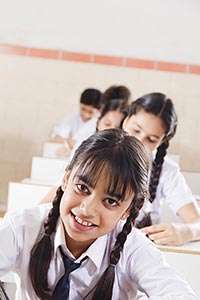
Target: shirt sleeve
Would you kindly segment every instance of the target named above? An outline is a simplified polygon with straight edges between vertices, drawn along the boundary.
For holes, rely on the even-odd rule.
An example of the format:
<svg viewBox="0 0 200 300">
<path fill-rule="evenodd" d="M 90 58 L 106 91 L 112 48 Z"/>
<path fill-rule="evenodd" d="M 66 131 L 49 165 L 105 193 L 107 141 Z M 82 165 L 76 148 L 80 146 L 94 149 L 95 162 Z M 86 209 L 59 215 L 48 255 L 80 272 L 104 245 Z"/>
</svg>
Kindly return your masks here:
<svg viewBox="0 0 200 300">
<path fill-rule="evenodd" d="M 10 271 L 12 270 L 14 263 L 15 265 L 16 260 L 19 255 L 19 249 L 17 240 L 14 228 L 8 217 L 5 216 L 0 222 L 0 239 L 1 243 L 0 250 L 0 276 L 2 276 L 6 274 Z"/>
<path fill-rule="evenodd" d="M 183 206 L 190 203 L 195 203 L 195 200 L 186 182 L 184 177 L 180 171 L 179 167 L 175 165 L 170 165 L 167 169 L 165 165 L 164 168 L 162 172 L 159 185 L 161 186 L 161 192 L 166 200 L 166 201 L 171 209 L 173 210 L 176 215 L 178 211 L 182 206 Z"/>
<path fill-rule="evenodd" d="M 131 261 L 129 267 L 129 272 L 132 272 L 132 280 L 136 280 L 138 284 L 139 290 L 143 293 L 140 300 L 144 300 L 148 299 L 155 300 L 198 300 L 198 298 L 193 291 L 186 281 L 172 268 L 167 264 L 162 253 L 161 253 L 152 242 L 151 244 L 147 242 L 145 246 L 145 244 L 139 248 L 137 250 L 132 256 Z"/>
<path fill-rule="evenodd" d="M 73 137 L 73 136 L 75 133 L 79 128 L 81 124 L 81 120 L 79 115 L 70 115 L 66 117 L 65 117 L 61 123 L 57 125 L 54 126 L 51 135 L 52 140 L 57 135 L 61 136 L 63 138 Z"/>
</svg>

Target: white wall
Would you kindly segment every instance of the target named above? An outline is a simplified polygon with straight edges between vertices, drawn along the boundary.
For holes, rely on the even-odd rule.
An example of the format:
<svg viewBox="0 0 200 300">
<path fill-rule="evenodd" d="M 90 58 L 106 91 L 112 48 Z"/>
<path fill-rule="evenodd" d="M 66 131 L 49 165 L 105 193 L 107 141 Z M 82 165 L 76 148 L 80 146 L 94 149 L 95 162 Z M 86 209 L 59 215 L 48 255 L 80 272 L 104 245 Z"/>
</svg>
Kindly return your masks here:
<svg viewBox="0 0 200 300">
<path fill-rule="evenodd" d="M 54 0 L 0 0 L 0 43 L 22 44 L 26 46 L 46 48 L 63 49 L 81 52 L 86 52 L 99 54 L 116 55 L 147 59 L 180 62 L 187 63 L 200 64 L 200 0 L 125 0 Z"/>
</svg>

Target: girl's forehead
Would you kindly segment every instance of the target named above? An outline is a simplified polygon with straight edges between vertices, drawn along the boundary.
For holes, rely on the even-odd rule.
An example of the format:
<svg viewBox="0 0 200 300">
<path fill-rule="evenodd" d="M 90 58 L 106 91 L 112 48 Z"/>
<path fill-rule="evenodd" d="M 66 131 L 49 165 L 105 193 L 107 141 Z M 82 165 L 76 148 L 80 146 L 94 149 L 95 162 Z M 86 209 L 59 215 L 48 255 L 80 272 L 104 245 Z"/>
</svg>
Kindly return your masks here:
<svg viewBox="0 0 200 300">
<path fill-rule="evenodd" d="M 132 122 L 142 127 L 142 129 L 148 130 L 150 132 L 154 134 L 161 135 L 166 131 L 165 123 L 164 122 L 161 117 L 150 112 L 146 112 L 146 111 L 142 109 L 143 110 L 139 110 L 136 114 L 131 116 L 128 121 L 131 123 Z"/>
<path fill-rule="evenodd" d="M 116 168 L 111 166 L 110 162 L 105 163 L 103 162 L 99 164 L 89 164 L 85 167 L 84 168 L 80 165 L 74 167 L 72 171 L 72 175 L 74 178 L 76 177 L 83 181 L 85 183 L 89 185 L 90 187 L 95 188 L 97 185 L 102 187 L 102 191 L 107 194 L 115 196 L 117 195 L 122 201 L 126 198 L 134 195 L 134 191 L 133 191 L 131 182 L 130 179 L 127 183 L 127 180 L 123 177 L 121 173 L 117 172 Z"/>
</svg>

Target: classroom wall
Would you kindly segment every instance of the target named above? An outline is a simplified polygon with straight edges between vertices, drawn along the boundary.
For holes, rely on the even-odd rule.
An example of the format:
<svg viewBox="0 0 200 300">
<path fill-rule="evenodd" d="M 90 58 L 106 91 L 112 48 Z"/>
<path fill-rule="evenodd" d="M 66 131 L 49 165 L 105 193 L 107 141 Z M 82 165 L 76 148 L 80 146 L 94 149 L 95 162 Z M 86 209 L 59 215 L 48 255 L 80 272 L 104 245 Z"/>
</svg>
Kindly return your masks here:
<svg viewBox="0 0 200 300">
<path fill-rule="evenodd" d="M 39 48 L 56 49 L 64 49 L 71 51 L 112 55 L 117 55 L 137 58 L 162 60 L 171 62 L 190 63 L 200 64 L 200 45 L 199 41 L 200 31 L 200 0 L 169 0 L 165 1 L 159 0 L 83 0 L 16 0 L 0 0 L 0 43 L 22 45 Z"/>
<path fill-rule="evenodd" d="M 31 159 L 33 155 L 41 155 L 43 142 L 48 140 L 52 126 L 67 114 L 78 110 L 78 103 L 80 94 L 86 87 L 94 87 L 104 90 L 110 85 L 117 84 L 125 84 L 131 89 L 134 99 L 142 94 L 154 91 L 162 91 L 172 98 L 175 103 L 179 118 L 178 130 L 170 148 L 170 152 L 181 154 L 181 169 L 191 171 L 200 171 L 200 163 L 198 155 L 200 148 L 200 143 L 198 139 L 200 131 L 198 119 L 199 110 L 200 62 L 200 44 L 199 40 L 200 32 L 200 0 L 170 0 L 166 1 L 154 0 L 101 0 L 56 0 L 34 0 L 0 1 L 0 136 L 0 204 L 6 202 L 8 182 L 14 180 L 19 180 L 30 175 Z"/>
<path fill-rule="evenodd" d="M 164 92 L 173 99 L 179 116 L 179 124 L 177 133 L 171 144 L 170 152 L 180 154 L 180 161 L 182 170 L 195 171 L 200 171 L 200 163 L 199 156 L 200 150 L 199 131 L 200 133 L 199 122 L 200 75 L 196 74 L 130 67 L 119 66 L 106 64 L 59 60 L 21 55 L 12 55 L 0 54 L 0 101 L 1 105 L 0 114 L 1 123 L 0 130 L 0 147 L 1 151 L 0 166 L 1 203 L 6 200 L 7 185 L 9 181 L 19 180 L 30 175 L 31 160 L 32 156 L 41 155 L 43 142 L 48 140 L 52 126 L 68 114 L 77 111 L 80 93 L 87 87 L 99 88 L 103 91 L 109 86 L 115 84 L 124 84 L 130 88 L 134 99 L 143 94 L 156 91 Z"/>
</svg>

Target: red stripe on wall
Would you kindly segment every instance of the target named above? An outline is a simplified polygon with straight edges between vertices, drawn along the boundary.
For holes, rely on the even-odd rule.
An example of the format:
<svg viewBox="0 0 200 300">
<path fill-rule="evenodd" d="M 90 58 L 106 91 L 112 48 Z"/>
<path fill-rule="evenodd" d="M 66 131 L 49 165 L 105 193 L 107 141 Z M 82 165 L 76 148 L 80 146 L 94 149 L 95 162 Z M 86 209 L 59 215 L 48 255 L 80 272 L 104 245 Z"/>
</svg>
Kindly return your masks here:
<svg viewBox="0 0 200 300">
<path fill-rule="evenodd" d="M 166 62 L 159 61 L 145 60 L 134 58 L 130 58 L 114 56 L 101 55 L 85 53 L 80 53 L 58 50 L 44 49 L 34 48 L 30 48 L 22 46 L 12 45 L 8 45 L 0 44 L 0 54 L 19 55 L 35 57 L 39 57 L 49 59 L 57 59 L 69 61 L 76 61 L 86 63 L 93 63 L 102 64 L 132 68 L 147 69 L 163 71 L 176 72 L 196 74 L 200 74 L 200 65 L 191 65 L 182 63 Z"/>
<path fill-rule="evenodd" d="M 27 50 L 27 48 L 25 47 L 17 46 L 5 45 L 1 45 L 0 43 L 0 53 L 4 54 L 19 55 L 24 55 L 25 57 Z"/>
<path fill-rule="evenodd" d="M 80 53 L 69 52 L 65 51 L 61 51 L 61 55 L 60 59 L 65 60 L 73 61 L 86 62 L 91 62 L 91 56 L 90 54 Z"/>
<path fill-rule="evenodd" d="M 162 62 L 158 61 L 157 64 L 156 69 L 159 70 L 165 71 L 178 72 L 182 72 L 186 73 L 187 71 L 187 66 L 186 64 L 182 64 L 166 62 Z"/>
<path fill-rule="evenodd" d="M 189 73 L 198 74 L 200 74 L 200 66 L 198 65 L 189 65 Z"/>
<path fill-rule="evenodd" d="M 58 51 L 54 50 L 39 49 L 33 48 L 28 48 L 27 50 L 27 54 L 28 56 L 37 57 L 45 58 L 50 59 L 58 59 Z"/>
<path fill-rule="evenodd" d="M 93 57 L 93 61 L 94 63 L 110 65 L 122 66 L 123 64 L 123 57 L 110 56 L 100 55 L 94 55 Z"/>
<path fill-rule="evenodd" d="M 129 67 L 136 68 L 151 69 L 155 69 L 155 63 L 154 61 L 146 60 L 137 59 L 131 58 L 127 58 L 126 61 L 126 66 Z"/>
</svg>

